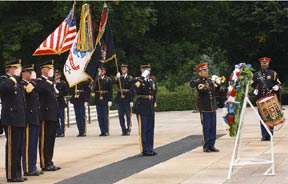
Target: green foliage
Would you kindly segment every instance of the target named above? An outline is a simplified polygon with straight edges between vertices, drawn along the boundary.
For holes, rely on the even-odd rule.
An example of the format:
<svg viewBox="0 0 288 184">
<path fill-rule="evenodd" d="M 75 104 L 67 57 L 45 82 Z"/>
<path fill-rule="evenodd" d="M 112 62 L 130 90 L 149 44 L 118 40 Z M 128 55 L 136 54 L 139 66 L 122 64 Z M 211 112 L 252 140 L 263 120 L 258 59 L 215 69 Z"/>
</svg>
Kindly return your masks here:
<svg viewBox="0 0 288 184">
<path fill-rule="evenodd" d="M 191 90 L 187 82 L 183 85 L 176 88 L 175 92 L 170 92 L 164 87 L 160 87 L 160 90 L 158 91 L 157 100 L 157 111 L 174 111 L 189 110 L 193 109 L 194 111 L 197 107 L 196 108 L 197 100 L 197 94 L 196 90 Z"/>
</svg>

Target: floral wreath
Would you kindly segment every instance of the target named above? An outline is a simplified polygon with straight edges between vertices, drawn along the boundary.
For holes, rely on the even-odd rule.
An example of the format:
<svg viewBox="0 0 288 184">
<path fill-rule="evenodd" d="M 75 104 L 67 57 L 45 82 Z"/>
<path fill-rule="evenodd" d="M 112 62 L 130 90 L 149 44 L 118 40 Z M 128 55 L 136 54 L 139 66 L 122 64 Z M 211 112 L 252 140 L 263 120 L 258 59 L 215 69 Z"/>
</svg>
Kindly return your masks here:
<svg viewBox="0 0 288 184">
<path fill-rule="evenodd" d="M 243 100 L 245 93 L 245 88 L 249 81 L 251 81 L 253 77 L 253 73 L 254 69 L 253 69 L 251 64 L 241 63 L 240 63 L 236 65 L 234 70 L 231 74 L 229 78 L 229 86 L 227 92 L 227 99 L 223 108 L 223 112 L 224 114 L 223 118 L 225 122 L 228 126 L 230 128 L 226 129 L 231 137 L 236 136 L 240 119 L 240 114 L 242 107 Z"/>
</svg>

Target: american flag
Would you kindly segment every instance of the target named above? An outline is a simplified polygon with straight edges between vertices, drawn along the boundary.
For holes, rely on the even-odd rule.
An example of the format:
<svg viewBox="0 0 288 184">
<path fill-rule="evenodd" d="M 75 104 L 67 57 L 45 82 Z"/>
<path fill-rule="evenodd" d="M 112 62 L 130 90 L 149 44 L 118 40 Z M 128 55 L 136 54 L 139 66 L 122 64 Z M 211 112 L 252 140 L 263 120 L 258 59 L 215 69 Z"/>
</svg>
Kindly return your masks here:
<svg viewBox="0 0 288 184">
<path fill-rule="evenodd" d="M 73 7 L 63 22 L 47 37 L 35 51 L 32 56 L 59 54 L 59 55 L 69 50 L 70 50 L 71 47 L 76 36 L 76 20 L 74 11 L 74 7 Z"/>
</svg>

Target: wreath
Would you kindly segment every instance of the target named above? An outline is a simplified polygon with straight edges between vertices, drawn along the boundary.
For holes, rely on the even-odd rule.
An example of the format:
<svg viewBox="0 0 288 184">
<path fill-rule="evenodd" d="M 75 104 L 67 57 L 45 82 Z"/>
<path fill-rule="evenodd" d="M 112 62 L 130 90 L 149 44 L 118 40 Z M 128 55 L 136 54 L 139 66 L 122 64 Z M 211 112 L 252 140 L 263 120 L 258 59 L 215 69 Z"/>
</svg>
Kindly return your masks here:
<svg viewBox="0 0 288 184">
<path fill-rule="evenodd" d="M 240 114 L 242 107 L 243 100 L 245 93 L 245 88 L 249 81 L 251 81 L 253 77 L 253 73 L 254 69 L 253 69 L 251 64 L 241 63 L 240 63 L 236 65 L 234 70 L 231 74 L 229 78 L 229 84 L 227 92 L 227 99 L 223 108 L 223 112 L 224 114 L 223 118 L 228 127 L 227 131 L 231 137 L 232 137 L 236 136 L 240 119 Z"/>
</svg>

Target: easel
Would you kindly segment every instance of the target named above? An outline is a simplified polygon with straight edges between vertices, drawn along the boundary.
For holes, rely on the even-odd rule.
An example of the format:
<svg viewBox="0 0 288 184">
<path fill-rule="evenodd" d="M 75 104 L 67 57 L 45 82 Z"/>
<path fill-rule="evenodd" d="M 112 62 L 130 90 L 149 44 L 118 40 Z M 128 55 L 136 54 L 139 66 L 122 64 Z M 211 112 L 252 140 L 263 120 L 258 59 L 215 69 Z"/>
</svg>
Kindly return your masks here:
<svg viewBox="0 0 288 184">
<path fill-rule="evenodd" d="M 275 175 L 274 154 L 273 140 L 273 136 L 270 130 L 264 122 L 258 112 L 258 111 L 253 105 L 250 100 L 248 96 L 248 92 L 250 84 L 249 81 L 246 87 L 245 92 L 245 96 L 244 98 L 241 112 L 240 117 L 239 125 L 235 141 L 233 152 L 228 175 L 227 179 L 231 179 L 231 177 L 234 173 L 233 172 L 233 167 L 239 166 L 252 165 L 258 165 L 267 164 L 271 165 L 266 171 L 263 175 Z M 250 158 L 246 159 L 240 157 L 241 145 L 241 139 L 243 122 L 246 110 L 247 103 L 248 103 L 258 117 L 261 123 L 265 128 L 271 138 L 270 144 L 271 148 L 271 159 L 267 160 L 263 159 Z"/>
</svg>

